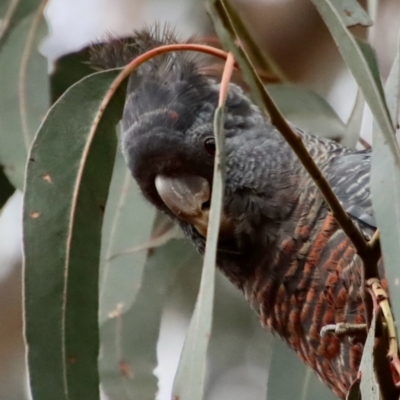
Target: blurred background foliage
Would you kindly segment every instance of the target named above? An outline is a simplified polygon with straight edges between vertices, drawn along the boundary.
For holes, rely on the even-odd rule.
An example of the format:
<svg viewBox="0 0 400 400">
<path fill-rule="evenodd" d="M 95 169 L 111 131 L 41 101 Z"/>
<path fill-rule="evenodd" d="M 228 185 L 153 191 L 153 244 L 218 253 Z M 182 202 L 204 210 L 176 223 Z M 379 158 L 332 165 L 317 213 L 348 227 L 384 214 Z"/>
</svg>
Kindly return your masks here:
<svg viewBox="0 0 400 400">
<path fill-rule="evenodd" d="M 30 143 L 48 108 L 70 85 L 89 73 L 85 46 L 111 32 L 122 36 L 155 21 L 171 22 L 183 36 L 194 34 L 213 39 L 214 34 L 202 2 L 194 0 L 51 0 L 47 2 L 31 0 L 2 0 L 0 7 L 0 204 L 2 210 L 0 223 L 0 399 L 10 400 L 27 399 L 26 378 L 22 332 L 21 290 L 21 201 L 26 160 Z M 100 317 L 101 350 L 99 364 L 104 399 L 168 399 L 187 327 L 194 307 L 201 271 L 201 259 L 173 226 L 144 202 L 119 153 L 116 159 L 103 228 L 100 288 Z M 284 85 L 269 86 L 272 96 L 290 121 L 311 132 L 355 145 L 359 132 L 366 142 L 371 142 L 371 116 L 357 92 L 357 86 L 345 67 L 327 29 L 309 0 L 237 0 L 232 1 L 258 46 L 264 50 L 282 71 Z M 224 399 L 317 399 L 334 397 L 279 339 L 262 330 L 242 296 L 218 272 L 216 282 L 213 330 L 208 356 L 205 398 L 209 400 Z M 351 30 L 359 37 L 368 38 L 376 50 L 382 78 L 386 79 L 396 53 L 400 14 L 400 3 L 396 0 L 387 0 L 376 7 L 375 1 L 361 2 L 365 8 L 369 7 L 374 24 L 372 28 L 355 27 Z M 45 19 L 41 18 L 43 8 Z"/>
</svg>

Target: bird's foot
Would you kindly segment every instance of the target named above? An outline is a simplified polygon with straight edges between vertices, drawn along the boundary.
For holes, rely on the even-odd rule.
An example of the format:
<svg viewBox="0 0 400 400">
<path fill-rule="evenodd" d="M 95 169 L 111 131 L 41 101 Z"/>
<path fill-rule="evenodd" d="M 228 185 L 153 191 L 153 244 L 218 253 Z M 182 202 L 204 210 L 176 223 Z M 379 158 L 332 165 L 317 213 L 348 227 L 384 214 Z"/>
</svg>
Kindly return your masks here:
<svg viewBox="0 0 400 400">
<path fill-rule="evenodd" d="M 341 322 L 343 323 L 331 324 L 323 326 L 320 332 L 320 336 L 323 337 L 329 334 L 334 334 L 339 338 L 348 337 L 352 340 L 356 340 L 364 339 L 365 341 L 367 334 L 367 326 L 365 323 L 361 324 L 351 323 Z"/>
</svg>

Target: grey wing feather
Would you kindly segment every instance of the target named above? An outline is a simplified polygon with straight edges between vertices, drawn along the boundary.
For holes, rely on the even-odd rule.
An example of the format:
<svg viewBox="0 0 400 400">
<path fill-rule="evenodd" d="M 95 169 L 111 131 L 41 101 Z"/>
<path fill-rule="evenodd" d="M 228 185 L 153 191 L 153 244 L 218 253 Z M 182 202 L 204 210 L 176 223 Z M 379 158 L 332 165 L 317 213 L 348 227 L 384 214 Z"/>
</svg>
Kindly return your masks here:
<svg viewBox="0 0 400 400">
<path fill-rule="evenodd" d="M 370 175 L 371 151 L 365 151 L 352 152 L 346 153 L 333 158 L 327 170 L 327 179 L 345 210 L 348 214 L 363 225 L 365 224 L 371 228 L 376 229 L 377 225 L 374 217 L 370 189 Z"/>
</svg>

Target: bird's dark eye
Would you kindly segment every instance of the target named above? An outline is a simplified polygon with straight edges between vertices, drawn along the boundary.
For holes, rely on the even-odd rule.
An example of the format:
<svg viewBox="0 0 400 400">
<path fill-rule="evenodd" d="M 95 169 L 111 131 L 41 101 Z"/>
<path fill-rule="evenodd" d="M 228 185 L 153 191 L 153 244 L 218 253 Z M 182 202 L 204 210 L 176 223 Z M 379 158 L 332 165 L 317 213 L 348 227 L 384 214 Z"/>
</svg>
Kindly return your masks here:
<svg viewBox="0 0 400 400">
<path fill-rule="evenodd" d="M 204 147 L 206 151 L 210 156 L 214 156 L 216 151 L 215 141 L 214 138 L 206 138 L 204 142 Z"/>
</svg>

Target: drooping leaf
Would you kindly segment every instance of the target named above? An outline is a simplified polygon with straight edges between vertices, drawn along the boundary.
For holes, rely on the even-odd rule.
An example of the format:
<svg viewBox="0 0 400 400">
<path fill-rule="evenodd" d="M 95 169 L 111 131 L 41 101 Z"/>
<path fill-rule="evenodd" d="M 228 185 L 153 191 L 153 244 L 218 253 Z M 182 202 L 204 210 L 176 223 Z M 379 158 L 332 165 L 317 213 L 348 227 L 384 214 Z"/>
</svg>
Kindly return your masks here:
<svg viewBox="0 0 400 400">
<path fill-rule="evenodd" d="M 360 134 L 365 103 L 364 98 L 360 90 L 357 90 L 357 93 L 354 105 L 350 116 L 347 122 L 346 126 L 345 133 L 342 140 L 341 139 L 341 144 L 346 147 L 355 149 L 358 141 L 360 137 Z"/>
<path fill-rule="evenodd" d="M 273 348 L 268 373 L 268 398 L 275 399 L 285 399 L 292 398 L 294 393 L 296 393 L 296 398 L 304 400 L 317 400 L 321 399 L 330 400 L 334 400 L 338 398 L 320 381 L 315 373 L 309 367 L 302 363 L 295 353 L 279 338 L 274 338 Z"/>
<path fill-rule="evenodd" d="M 225 180 L 224 171 L 224 154 L 223 107 L 218 107 L 215 113 L 214 124 L 214 133 L 216 141 L 216 157 L 214 167 L 213 184 L 210 213 L 208 225 L 202 277 L 198 297 L 185 341 L 173 386 L 172 398 L 182 400 L 202 400 L 203 394 L 208 345 L 211 333 L 215 282 L 215 269 L 217 245 L 220 225 Z"/>
<path fill-rule="evenodd" d="M 379 0 L 367 0 L 367 7 L 368 13 L 373 21 L 377 20 L 376 19 L 377 12 L 378 8 L 378 4 Z"/>
<path fill-rule="evenodd" d="M 1 46 L 4 44 L 13 28 L 23 19 L 30 14 L 38 10 L 43 0 L 2 0 L 0 3 L 0 52 L 1 50 Z"/>
<path fill-rule="evenodd" d="M 49 104 L 47 64 L 45 58 L 37 52 L 37 47 L 47 30 L 43 18 L 38 26 L 34 15 L 30 15 L 20 22 L 11 33 L 0 54 L 0 164 L 4 167 L 4 171 L 11 183 L 18 189 L 23 190 L 24 173 L 29 147 L 38 128 L 47 111 Z"/>
<path fill-rule="evenodd" d="M 205 398 L 217 399 L 221 397 L 238 399 L 243 398 L 243 394 L 252 394 L 245 398 L 258 399 L 267 399 L 267 370 L 275 341 L 273 335 L 262 328 L 254 313 L 241 292 L 223 275 L 221 271 L 217 270 L 215 292 L 212 334 L 209 346 L 207 368 L 207 382 Z"/>
<path fill-rule="evenodd" d="M 172 240 L 165 245 L 150 252 L 145 266 L 143 280 L 139 291 L 134 302 L 130 307 L 122 302 L 109 315 L 107 321 L 101 326 L 101 339 L 102 347 L 100 363 L 101 380 L 106 393 L 112 400 L 127 400 L 132 399 L 151 400 L 155 399 L 157 388 L 157 380 L 153 373 L 157 363 L 156 351 L 160 325 L 161 316 L 164 306 L 166 293 L 171 285 L 175 280 L 178 273 L 182 268 L 201 268 L 201 257 L 186 240 Z M 135 268 L 132 263 L 131 268 Z"/>
<path fill-rule="evenodd" d="M 395 320 L 400 322 L 400 270 L 399 266 L 400 254 L 400 163 L 400 154 L 395 135 L 387 136 L 374 124 L 372 141 L 371 190 L 375 215 L 380 231 L 380 239 L 384 262 L 390 290 L 392 309 L 395 315 Z M 400 66 L 399 57 L 400 49 L 395 59 L 385 86 L 385 90 L 389 109 L 391 116 L 393 122 L 397 121 L 399 98 L 400 76 Z M 397 157 L 394 157 L 391 148 L 395 149 Z"/>
<path fill-rule="evenodd" d="M 363 353 L 360 364 L 361 377 L 360 386 L 360 390 L 362 399 L 375 400 L 380 400 L 380 393 L 378 385 L 375 379 L 374 368 L 374 359 L 373 359 L 375 339 L 376 316 L 376 312 L 374 310 L 366 342 L 364 346 Z"/>
<path fill-rule="evenodd" d="M 348 27 L 359 25 L 367 27 L 372 25 L 372 21 L 368 14 L 362 7 L 357 0 L 340 0 L 338 1 L 332 1 L 332 6 L 339 15 L 344 24 Z"/>
<path fill-rule="evenodd" d="M 34 400 L 58 399 L 71 400 L 76 399 L 99 400 L 99 383 L 97 365 L 99 347 L 98 334 L 98 281 L 101 229 L 117 144 L 115 127 L 122 115 L 125 85 L 121 86 L 105 108 L 102 103 L 118 72 L 114 70 L 92 75 L 79 82 L 68 90 L 51 109 L 39 131 L 31 150 L 27 171 L 24 206 L 25 302 L 25 333 L 28 346 L 28 363 L 31 392 Z"/>
<path fill-rule="evenodd" d="M 89 47 L 85 47 L 79 51 L 67 54 L 61 57 L 54 62 L 53 70 L 50 76 L 50 80 L 51 102 L 53 103 L 72 85 L 86 76 L 92 74 L 94 71 L 89 64 Z"/>
<path fill-rule="evenodd" d="M 332 139 L 339 140 L 343 137 L 345 129 L 345 125 L 326 100 L 313 91 L 308 89 L 293 85 L 267 85 L 268 92 L 286 119 L 308 132 L 318 136 Z"/>
<path fill-rule="evenodd" d="M 113 256 L 134 245 L 145 242 L 150 236 L 155 216 L 155 210 L 143 198 L 136 183 L 132 177 L 120 152 L 116 159 L 104 221 L 103 228 L 100 285 L 100 323 L 109 319 L 109 313 L 116 309 L 119 303 L 123 303 L 125 310 L 129 309 L 135 298 L 140 288 L 143 271 L 147 256 L 145 251 L 127 255 Z"/>
<path fill-rule="evenodd" d="M 379 71 L 373 51 L 369 44 L 360 40 L 355 39 L 351 32 L 348 30 L 341 14 L 337 8 L 337 1 L 333 0 L 311 0 L 321 15 L 333 38 L 345 63 L 352 73 L 369 106 L 379 128 L 385 136 L 393 136 L 394 130 L 390 118 L 379 74 Z M 393 157 L 397 158 L 397 150 L 390 144 L 390 149 L 392 153 Z"/>
</svg>

